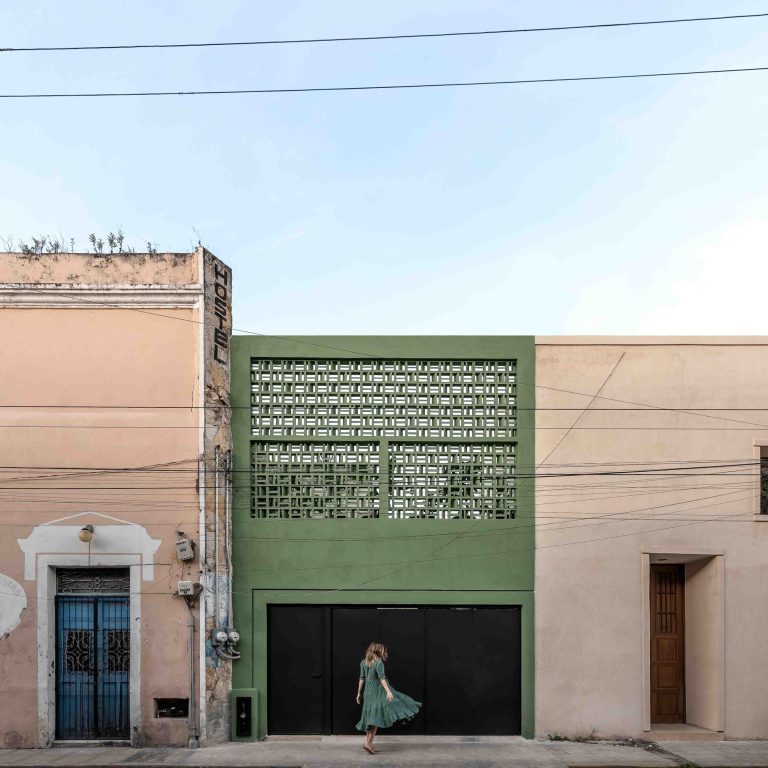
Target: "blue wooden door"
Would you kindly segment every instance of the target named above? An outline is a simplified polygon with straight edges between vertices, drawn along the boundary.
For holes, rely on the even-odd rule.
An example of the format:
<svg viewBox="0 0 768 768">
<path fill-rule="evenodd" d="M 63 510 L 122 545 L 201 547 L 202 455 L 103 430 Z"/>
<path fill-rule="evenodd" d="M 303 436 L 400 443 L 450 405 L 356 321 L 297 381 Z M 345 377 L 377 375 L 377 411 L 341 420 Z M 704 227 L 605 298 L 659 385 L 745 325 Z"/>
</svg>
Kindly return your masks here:
<svg viewBox="0 0 768 768">
<path fill-rule="evenodd" d="M 121 597 L 99 597 L 96 602 L 97 614 L 97 671 L 96 694 L 98 731 L 100 737 L 125 738 L 129 737 L 129 682 L 130 660 L 129 609 L 129 598 Z"/>
<path fill-rule="evenodd" d="M 75 740 L 129 737 L 129 697 L 130 649 L 129 596 L 69 596 L 59 595 L 57 599 L 56 679 L 56 731 L 58 739 Z"/>
</svg>

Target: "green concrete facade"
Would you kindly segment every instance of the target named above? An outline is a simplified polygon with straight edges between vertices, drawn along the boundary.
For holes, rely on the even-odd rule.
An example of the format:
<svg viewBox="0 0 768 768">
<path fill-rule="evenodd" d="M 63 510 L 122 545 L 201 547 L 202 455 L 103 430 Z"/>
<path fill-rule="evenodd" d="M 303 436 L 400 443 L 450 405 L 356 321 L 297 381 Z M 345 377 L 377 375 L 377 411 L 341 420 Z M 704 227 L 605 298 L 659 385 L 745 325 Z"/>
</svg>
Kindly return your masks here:
<svg viewBox="0 0 768 768">
<path fill-rule="evenodd" d="M 535 372 L 534 337 L 236 337 L 232 339 L 232 405 L 234 489 L 233 508 L 233 582 L 235 623 L 241 633 L 241 659 L 234 663 L 233 689 L 258 689 L 258 737 L 264 737 L 267 718 L 267 604 L 390 605 L 521 605 L 521 669 L 522 735 L 534 737 L 534 518 L 533 496 Z M 263 358 L 291 359 L 482 360 L 516 360 L 516 437 L 497 442 L 516 442 L 516 509 L 514 519 L 391 519 L 384 515 L 371 519 L 262 519 L 251 517 L 251 360 Z M 477 438 L 459 442 L 494 442 Z M 350 438 L 323 438 L 331 442 Z"/>
</svg>

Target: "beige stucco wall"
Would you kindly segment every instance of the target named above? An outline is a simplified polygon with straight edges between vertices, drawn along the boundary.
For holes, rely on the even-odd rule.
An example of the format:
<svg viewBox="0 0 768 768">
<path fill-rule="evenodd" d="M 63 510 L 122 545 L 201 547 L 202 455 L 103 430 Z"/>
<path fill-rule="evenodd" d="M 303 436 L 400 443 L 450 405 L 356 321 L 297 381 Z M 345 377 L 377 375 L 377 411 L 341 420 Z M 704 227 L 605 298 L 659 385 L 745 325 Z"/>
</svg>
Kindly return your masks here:
<svg viewBox="0 0 768 768">
<path fill-rule="evenodd" d="M 537 338 L 536 405 L 537 490 L 536 615 L 536 734 L 585 734 L 596 728 L 601 736 L 648 736 L 648 567 L 653 558 L 688 563 L 688 718 L 710 726 L 719 720 L 727 738 L 768 737 L 768 670 L 762 647 L 768 623 L 768 523 L 753 519 L 756 476 L 752 466 L 626 475 L 583 474 L 575 477 L 546 477 L 566 473 L 589 473 L 754 461 L 754 442 L 768 437 L 768 409 L 765 384 L 768 379 L 768 339 L 552 338 Z M 721 408 L 694 413 L 697 408 Z"/>
<path fill-rule="evenodd" d="M 714 557 L 707 559 L 685 564 L 686 671 L 687 722 L 711 730 L 719 730 L 722 726 L 722 703 L 720 694 L 722 687 L 719 679 L 723 651 L 721 634 L 719 630 L 722 623 L 721 611 L 724 604 L 724 596 L 722 592 L 720 571 L 724 558 Z"/>
<path fill-rule="evenodd" d="M 183 530 L 197 538 L 200 512 L 196 485 L 200 444 L 199 418 L 200 334 L 198 325 L 200 285 L 196 254 L 163 254 L 154 256 L 109 258 L 78 254 L 34 257 L 0 254 L 0 383 L 0 572 L 22 585 L 29 603 L 19 626 L 0 638 L 0 675 L 4 694 L 0 699 L 0 747 L 42 746 L 52 738 L 38 710 L 38 622 L 41 611 L 51 610 L 50 601 L 39 604 L 37 579 L 25 578 L 25 557 L 17 539 L 27 539 L 38 526 L 60 519 L 60 526 L 94 524 L 94 557 L 104 539 L 107 524 L 137 523 L 160 545 L 154 555 L 152 578 L 140 580 L 140 694 L 141 716 L 131 733 L 135 743 L 186 744 L 187 720 L 154 719 L 154 697 L 189 697 L 188 611 L 183 601 L 172 595 L 181 576 L 197 580 L 198 562 L 183 567 L 174 555 L 175 530 Z M 138 299 L 137 310 L 102 306 L 92 292 L 115 283 L 152 289 L 157 297 Z M 10 283 L 61 282 L 77 286 L 90 303 L 67 299 L 56 289 L 43 298 Z M 75 541 L 76 533 L 61 527 L 61 539 L 51 550 L 70 551 L 73 541 L 86 555 L 88 546 Z M 154 467 L 173 471 L 101 472 L 101 468 Z M 113 300 L 133 304 L 130 289 Z M 188 289 L 184 296 L 171 296 L 180 285 Z M 187 407 L 163 410 L 150 406 L 180 405 Z M 77 471 L 58 468 L 100 468 Z"/>
</svg>

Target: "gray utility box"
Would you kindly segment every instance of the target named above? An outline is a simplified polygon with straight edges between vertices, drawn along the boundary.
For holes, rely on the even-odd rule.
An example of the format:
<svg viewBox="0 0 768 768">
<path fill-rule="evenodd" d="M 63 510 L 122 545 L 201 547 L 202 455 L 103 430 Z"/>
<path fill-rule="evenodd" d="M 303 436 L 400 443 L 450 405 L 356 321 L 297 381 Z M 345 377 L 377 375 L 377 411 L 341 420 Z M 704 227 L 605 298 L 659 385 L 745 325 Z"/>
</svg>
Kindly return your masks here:
<svg viewBox="0 0 768 768">
<path fill-rule="evenodd" d="M 258 689 L 233 689 L 231 693 L 231 741 L 257 741 L 258 729 Z"/>
<path fill-rule="evenodd" d="M 178 559 L 182 561 L 187 561 L 194 560 L 195 556 L 195 545 L 193 541 L 187 538 L 176 541 L 175 547 Z"/>
</svg>

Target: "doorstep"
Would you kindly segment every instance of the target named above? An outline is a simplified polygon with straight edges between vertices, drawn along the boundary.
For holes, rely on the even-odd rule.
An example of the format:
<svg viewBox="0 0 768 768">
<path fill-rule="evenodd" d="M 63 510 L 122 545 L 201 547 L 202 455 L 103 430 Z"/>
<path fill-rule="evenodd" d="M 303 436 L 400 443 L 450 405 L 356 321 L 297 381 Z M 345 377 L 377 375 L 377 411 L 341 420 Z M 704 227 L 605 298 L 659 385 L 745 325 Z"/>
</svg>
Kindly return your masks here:
<svg viewBox="0 0 768 768">
<path fill-rule="evenodd" d="M 652 726 L 648 736 L 649 740 L 656 742 L 677 741 L 725 741 L 725 736 L 724 732 L 713 731 L 698 726 L 687 724 L 660 724 Z"/>
<path fill-rule="evenodd" d="M 102 747 L 131 747 L 131 740 L 109 739 L 101 740 L 54 740 L 52 746 L 55 748 L 72 748 L 76 747 L 80 748 L 85 747 L 97 748 Z"/>
</svg>

